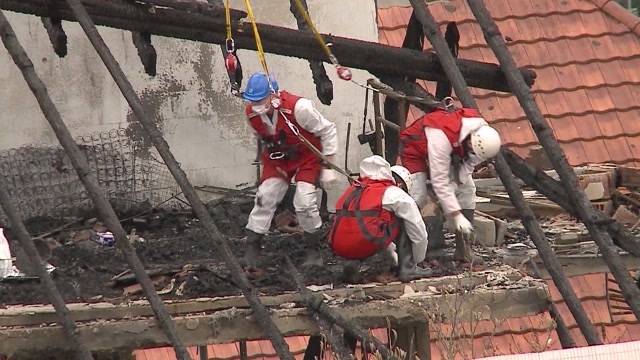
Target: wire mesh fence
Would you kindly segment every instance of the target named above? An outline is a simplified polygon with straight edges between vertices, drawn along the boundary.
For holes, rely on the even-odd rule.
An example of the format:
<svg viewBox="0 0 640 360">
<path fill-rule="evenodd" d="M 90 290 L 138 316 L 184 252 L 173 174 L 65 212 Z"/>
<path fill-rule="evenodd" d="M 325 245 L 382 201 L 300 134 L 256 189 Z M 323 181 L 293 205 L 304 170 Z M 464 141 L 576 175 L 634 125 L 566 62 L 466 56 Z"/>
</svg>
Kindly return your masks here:
<svg viewBox="0 0 640 360">
<path fill-rule="evenodd" d="M 179 193 L 179 189 L 165 165 L 150 155 L 143 157 L 136 155 L 135 144 L 127 135 L 125 129 L 114 129 L 107 131 L 81 136 L 75 140 L 85 154 L 90 165 L 90 169 L 95 173 L 99 183 L 116 209 L 123 212 L 146 203 L 150 206 L 179 207 L 184 204 L 176 199 L 166 201 Z M 0 152 L 0 169 L 7 187 L 22 215 L 26 219 L 38 216 L 78 216 L 92 207 L 91 201 L 62 147 L 46 146 L 25 146 Z M 4 214 L 0 212 L 0 220 L 6 221 Z"/>
</svg>

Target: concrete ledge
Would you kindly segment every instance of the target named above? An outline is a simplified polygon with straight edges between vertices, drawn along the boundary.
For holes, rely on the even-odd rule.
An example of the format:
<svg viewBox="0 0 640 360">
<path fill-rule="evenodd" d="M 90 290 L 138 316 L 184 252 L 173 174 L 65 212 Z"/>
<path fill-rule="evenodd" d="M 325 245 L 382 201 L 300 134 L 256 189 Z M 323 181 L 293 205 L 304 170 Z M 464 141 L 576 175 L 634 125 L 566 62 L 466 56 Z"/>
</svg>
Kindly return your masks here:
<svg viewBox="0 0 640 360">
<path fill-rule="evenodd" d="M 516 283 L 507 283 L 503 286 L 479 287 L 474 290 L 451 294 L 433 293 L 426 291 L 414 293 L 410 292 L 398 299 L 365 301 L 332 306 L 338 313 L 366 328 L 385 327 L 390 323 L 403 325 L 423 321 L 428 316 L 445 322 L 455 315 L 459 318 L 469 318 L 472 313 L 476 319 L 484 319 L 523 316 L 546 310 L 548 305 L 547 289 L 543 282 L 525 279 Z M 240 340 L 252 340 L 265 338 L 248 309 L 229 308 L 206 314 L 196 314 L 174 317 L 179 335 L 187 346 L 230 342 Z M 138 348 L 164 346 L 169 343 L 154 318 L 137 318 L 139 319 L 102 320 L 80 323 L 78 329 L 81 340 L 93 351 L 97 351 L 121 348 Z M 0 354 L 10 355 L 17 352 L 60 351 L 68 350 L 65 335 L 59 325 L 49 326 L 19 327 L 4 328 L 0 330 Z M 275 323 L 285 336 L 317 334 L 318 330 L 305 308 L 296 307 L 289 309 L 273 309 L 272 314 Z"/>
<path fill-rule="evenodd" d="M 507 265 L 489 270 L 462 274 L 458 276 L 450 276 L 417 280 L 410 283 L 411 289 L 416 292 L 425 291 L 430 289 L 438 291 L 455 288 L 471 289 L 489 284 L 491 280 L 499 276 L 513 282 L 521 280 L 524 275 Z M 105 302 L 89 304 L 85 303 L 67 304 L 71 318 L 75 321 L 89 321 L 98 319 L 109 320 L 130 319 L 138 317 L 152 317 L 153 313 L 149 306 L 147 301 L 135 301 L 130 303 L 117 305 Z M 52 306 L 48 305 L 34 305 L 30 306 L 11 306 L 0 310 L 0 331 L 3 327 L 51 324 L 57 323 L 57 317 Z M 171 315 L 180 315 L 192 313 L 216 311 L 233 308 L 245 308 L 249 307 L 244 297 L 240 296 L 193 299 L 182 301 L 165 301 L 168 310 Z M 323 291 L 323 293 L 334 299 L 391 299 L 400 297 L 404 293 L 406 284 L 397 282 L 385 285 L 379 284 L 370 284 L 358 285 L 332 290 Z M 301 302 L 300 297 L 294 293 L 287 293 L 282 295 L 260 297 L 263 304 L 269 307 L 278 307 L 283 304 Z"/>
</svg>

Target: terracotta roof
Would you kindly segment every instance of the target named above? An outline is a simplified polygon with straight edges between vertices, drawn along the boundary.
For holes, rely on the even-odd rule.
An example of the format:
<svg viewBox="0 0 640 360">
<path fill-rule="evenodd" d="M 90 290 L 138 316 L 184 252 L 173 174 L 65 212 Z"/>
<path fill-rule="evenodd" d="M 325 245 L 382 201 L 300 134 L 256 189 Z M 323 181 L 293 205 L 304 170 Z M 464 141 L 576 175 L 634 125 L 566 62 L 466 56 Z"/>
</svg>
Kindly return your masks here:
<svg viewBox="0 0 640 360">
<path fill-rule="evenodd" d="M 500 355 L 519 354 L 561 349 L 561 345 L 554 329 L 554 325 L 549 314 L 545 312 L 537 315 L 517 318 L 512 318 L 502 321 L 485 321 L 473 322 L 462 327 L 456 327 L 457 335 L 451 335 L 451 326 L 431 324 L 430 328 L 432 360 L 452 358 L 451 348 L 459 355 L 455 358 L 474 358 Z M 569 280 L 576 294 L 581 301 L 588 315 L 604 342 L 608 344 L 640 340 L 640 323 L 632 314 L 620 315 L 610 314 L 607 299 L 607 289 L 619 289 L 608 280 L 606 272 L 572 277 Z M 588 346 L 553 282 L 548 280 L 551 300 L 555 303 L 572 334 L 578 346 Z M 237 343 L 208 346 L 209 360 L 239 360 L 239 349 Z M 269 341 L 249 341 L 247 345 L 249 359 L 276 359 L 275 352 Z M 139 350 L 135 352 L 136 360 L 176 360 L 175 356 L 170 348 Z M 291 350 L 298 359 L 302 359 L 308 338 L 303 336 L 286 338 Z M 372 333 L 386 344 L 387 338 L 385 329 L 375 329 Z M 196 358 L 195 348 L 191 353 Z M 328 352 L 324 359 L 331 358 Z"/>
<path fill-rule="evenodd" d="M 548 120 L 572 165 L 600 162 L 640 165 L 640 105 L 637 100 L 640 94 L 640 20 L 611 0 L 486 0 L 486 4 L 497 23 L 519 65 L 535 70 L 538 75 L 532 90 L 538 104 Z M 537 140 L 516 99 L 510 94 L 477 89 L 472 89 L 483 115 L 499 130 L 507 145 L 522 156 L 526 156 Z M 497 63 L 495 56 L 486 44 L 481 30 L 464 0 L 431 3 L 430 9 L 442 28 L 450 21 L 456 21 L 461 34 L 460 58 Z M 401 47 L 412 10 L 410 6 L 378 9 L 379 42 Z M 431 92 L 435 92 L 435 83 L 423 83 Z M 410 116 L 410 121 L 421 114 L 414 108 Z M 430 44 L 426 41 L 425 50 L 430 51 Z"/>
</svg>

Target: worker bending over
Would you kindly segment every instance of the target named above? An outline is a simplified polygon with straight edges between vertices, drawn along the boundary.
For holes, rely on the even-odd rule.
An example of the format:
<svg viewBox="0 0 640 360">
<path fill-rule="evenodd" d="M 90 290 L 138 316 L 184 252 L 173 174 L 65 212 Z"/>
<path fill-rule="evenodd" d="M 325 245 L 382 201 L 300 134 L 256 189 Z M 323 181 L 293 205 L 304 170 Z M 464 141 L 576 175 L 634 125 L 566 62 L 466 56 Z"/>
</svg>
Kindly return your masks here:
<svg viewBox="0 0 640 360">
<path fill-rule="evenodd" d="M 245 91 L 242 96 L 247 103 L 246 112 L 250 124 L 262 143 L 261 161 L 263 168 L 254 206 L 247 225 L 247 245 L 244 262 L 250 267 L 256 267 L 263 236 L 269 231 L 273 217 L 277 207 L 285 195 L 292 179 L 296 180 L 296 190 L 293 202 L 298 221 L 304 232 L 304 239 L 310 246 L 318 248 L 325 235 L 320 230 L 322 224 L 317 203 L 316 186 L 319 182 L 324 189 L 330 188 L 337 180 L 334 171 L 324 166 L 322 160 L 304 145 L 298 136 L 303 136 L 333 163 L 338 147 L 336 125 L 322 116 L 315 108 L 311 101 L 285 91 L 278 91 L 276 80 L 259 71 L 250 77 Z M 307 255 L 306 264 L 319 258 L 314 251 Z"/>
<path fill-rule="evenodd" d="M 444 213 L 456 232 L 456 250 L 454 258 L 463 261 L 472 261 L 472 256 L 469 243 L 473 236 L 473 220 L 475 208 L 475 186 L 472 176 L 474 169 L 479 164 L 496 156 L 501 146 L 500 137 L 496 130 L 489 126 L 475 109 L 464 108 L 458 109 L 438 109 L 425 115 L 400 133 L 400 155 L 402 163 L 410 172 L 414 186 L 410 189 L 410 193 L 426 216 L 425 221 L 427 225 L 430 238 L 429 252 L 444 248 L 443 217 Z"/>
<path fill-rule="evenodd" d="M 400 166 L 391 167 L 384 158 L 376 155 L 363 159 L 360 165 L 360 178 L 349 187 L 336 203 L 336 214 L 330 235 L 331 248 L 335 254 L 346 259 L 361 260 L 369 257 L 381 250 L 387 250 L 398 267 L 398 275 L 401 281 L 407 281 L 413 279 L 432 275 L 432 270 L 419 268 L 417 264 L 424 260 L 428 242 L 427 232 L 419 209 L 415 201 L 405 192 L 412 186 L 408 170 Z M 399 250 L 396 255 L 396 245 Z"/>
</svg>

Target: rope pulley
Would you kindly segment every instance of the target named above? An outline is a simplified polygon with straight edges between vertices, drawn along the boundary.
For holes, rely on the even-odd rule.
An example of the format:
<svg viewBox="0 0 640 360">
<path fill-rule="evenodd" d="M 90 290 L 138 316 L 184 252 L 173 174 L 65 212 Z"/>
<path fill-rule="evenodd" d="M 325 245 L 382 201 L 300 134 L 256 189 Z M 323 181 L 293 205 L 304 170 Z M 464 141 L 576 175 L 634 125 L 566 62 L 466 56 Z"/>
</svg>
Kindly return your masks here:
<svg viewBox="0 0 640 360">
<path fill-rule="evenodd" d="M 240 62 L 236 54 L 235 42 L 232 36 L 230 9 L 230 0 L 225 0 L 225 7 L 226 35 L 225 48 L 226 52 L 225 59 L 225 67 L 230 80 L 232 94 L 236 95 L 236 96 L 240 94 L 240 89 L 242 78 L 242 70 Z"/>
</svg>

